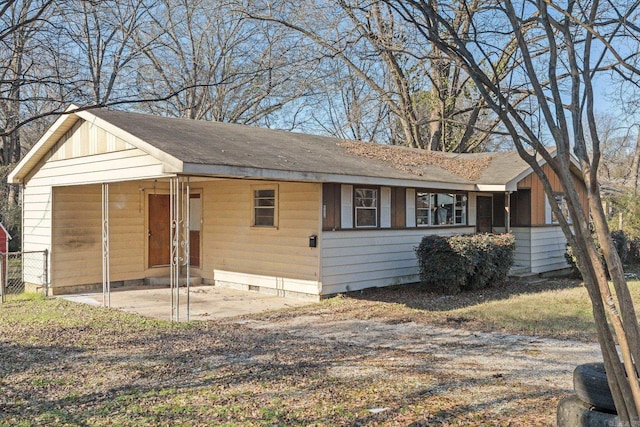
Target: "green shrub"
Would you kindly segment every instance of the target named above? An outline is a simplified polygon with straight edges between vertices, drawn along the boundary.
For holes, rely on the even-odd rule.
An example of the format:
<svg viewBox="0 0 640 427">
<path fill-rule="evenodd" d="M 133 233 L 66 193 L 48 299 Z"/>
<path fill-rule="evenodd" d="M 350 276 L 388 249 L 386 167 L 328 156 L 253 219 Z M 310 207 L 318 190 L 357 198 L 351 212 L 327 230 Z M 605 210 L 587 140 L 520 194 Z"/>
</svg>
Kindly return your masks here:
<svg viewBox="0 0 640 427">
<path fill-rule="evenodd" d="M 611 235 L 614 245 L 622 263 L 626 263 L 628 259 L 629 249 L 629 242 L 624 231 L 622 230 L 617 230 L 612 232 L 611 231 Z"/>
<path fill-rule="evenodd" d="M 504 281 L 512 265 L 515 251 L 515 238 L 510 234 L 478 234 L 448 237 L 436 236 L 424 236 L 419 246 L 415 249 L 419 264 L 421 282 L 427 286 L 439 292 L 454 294 L 466 290 L 482 289 Z"/>
<path fill-rule="evenodd" d="M 626 234 L 621 230 L 617 230 L 610 233 L 617 253 L 622 263 L 626 263 L 628 260 L 630 255 L 633 256 L 633 252 L 638 249 L 634 248 L 633 241 L 628 240 Z M 570 266 L 574 275 L 580 278 L 580 273 L 578 268 L 576 259 L 571 246 L 567 243 L 565 255 L 565 259 Z M 605 268 L 607 274 L 609 274 L 601 247 L 595 233 L 591 233 L 593 238 L 599 255 L 600 261 Z"/>
<path fill-rule="evenodd" d="M 467 272 L 461 256 L 449 245 L 448 239 L 442 236 L 424 236 L 419 245 L 415 250 L 418 258 L 421 282 L 425 284 L 429 284 L 433 289 L 440 292 L 457 293 L 461 291 L 465 284 Z"/>
</svg>

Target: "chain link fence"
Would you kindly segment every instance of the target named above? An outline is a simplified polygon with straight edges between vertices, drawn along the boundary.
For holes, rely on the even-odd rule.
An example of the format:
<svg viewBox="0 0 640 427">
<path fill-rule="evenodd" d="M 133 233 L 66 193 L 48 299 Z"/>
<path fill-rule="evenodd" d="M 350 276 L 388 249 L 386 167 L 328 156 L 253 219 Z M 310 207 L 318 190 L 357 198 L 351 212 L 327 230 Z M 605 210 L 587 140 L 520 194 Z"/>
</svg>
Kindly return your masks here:
<svg viewBox="0 0 640 427">
<path fill-rule="evenodd" d="M 13 296 L 21 294 L 25 292 L 25 284 L 29 284 L 37 288 L 42 288 L 46 296 L 48 293 L 48 279 L 47 275 L 48 251 L 15 252 L 11 252 L 6 254 L 0 254 L 0 290 L 2 298 L 2 303 Z"/>
</svg>

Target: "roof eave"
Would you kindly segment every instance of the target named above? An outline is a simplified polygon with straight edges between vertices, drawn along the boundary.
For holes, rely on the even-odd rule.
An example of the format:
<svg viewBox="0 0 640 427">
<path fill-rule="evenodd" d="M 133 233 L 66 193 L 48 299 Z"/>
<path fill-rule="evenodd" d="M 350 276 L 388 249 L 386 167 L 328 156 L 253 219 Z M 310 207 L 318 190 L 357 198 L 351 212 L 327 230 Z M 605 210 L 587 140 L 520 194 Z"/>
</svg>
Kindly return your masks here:
<svg viewBox="0 0 640 427">
<path fill-rule="evenodd" d="M 242 179 L 250 179 L 309 182 L 330 182 L 361 185 L 374 185 L 425 188 L 467 191 L 474 191 L 475 184 L 443 182 L 404 178 L 391 178 L 367 176 L 299 171 L 280 170 L 251 167 L 237 166 L 184 163 L 182 173 L 192 175 Z"/>
<path fill-rule="evenodd" d="M 58 140 L 76 123 L 78 119 L 82 119 L 108 131 L 117 137 L 138 148 L 161 161 L 164 165 L 165 173 L 181 173 L 183 168 L 183 162 L 135 136 L 121 129 L 98 117 L 87 110 L 78 111 L 79 107 L 72 104 L 65 111 L 26 154 L 8 176 L 8 182 L 15 184 L 23 183 L 32 170 Z"/>
<path fill-rule="evenodd" d="M 517 191 L 517 185 L 520 181 L 535 171 L 529 166 L 523 171 L 517 175 L 504 185 L 512 189 L 509 191 Z M 570 157 L 570 168 L 572 168 L 575 174 L 582 179 L 580 165 L 578 160 L 571 152 Z M 543 158 L 539 158 L 538 165 L 542 167 L 548 162 Z M 552 157 L 556 157 L 558 153 L 556 148 L 550 153 Z"/>
</svg>

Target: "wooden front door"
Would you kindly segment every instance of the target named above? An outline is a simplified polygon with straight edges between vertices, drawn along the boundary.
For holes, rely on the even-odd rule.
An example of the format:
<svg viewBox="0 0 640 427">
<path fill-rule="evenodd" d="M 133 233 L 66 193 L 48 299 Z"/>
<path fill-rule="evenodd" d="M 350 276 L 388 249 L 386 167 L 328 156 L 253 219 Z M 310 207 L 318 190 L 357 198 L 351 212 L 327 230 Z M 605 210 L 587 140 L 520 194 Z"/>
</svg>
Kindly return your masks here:
<svg viewBox="0 0 640 427">
<path fill-rule="evenodd" d="M 200 267 L 200 251 L 201 221 L 201 214 L 202 206 L 200 194 L 195 193 L 190 195 L 190 220 L 189 224 L 190 230 L 190 265 L 194 267 Z"/>
<path fill-rule="evenodd" d="M 170 265 L 171 228 L 170 219 L 170 196 L 165 194 L 149 194 L 149 214 L 148 222 L 149 226 L 148 233 L 148 251 L 149 267 Z"/>
<path fill-rule="evenodd" d="M 476 198 L 477 204 L 477 214 L 476 218 L 477 230 L 478 233 L 492 233 L 492 203 L 493 205 L 492 197 L 479 196 Z"/>
</svg>

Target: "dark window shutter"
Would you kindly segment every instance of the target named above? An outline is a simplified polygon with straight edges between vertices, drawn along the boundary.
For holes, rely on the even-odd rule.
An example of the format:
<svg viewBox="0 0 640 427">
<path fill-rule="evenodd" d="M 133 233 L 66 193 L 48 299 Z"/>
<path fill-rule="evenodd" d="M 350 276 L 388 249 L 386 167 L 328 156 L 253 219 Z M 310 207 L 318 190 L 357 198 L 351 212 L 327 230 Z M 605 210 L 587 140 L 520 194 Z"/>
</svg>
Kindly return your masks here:
<svg viewBox="0 0 640 427">
<path fill-rule="evenodd" d="M 330 183 L 323 183 L 323 230 L 331 230 L 340 228 L 341 220 L 340 214 L 341 210 L 340 204 L 341 198 L 341 188 L 340 184 Z"/>
</svg>

